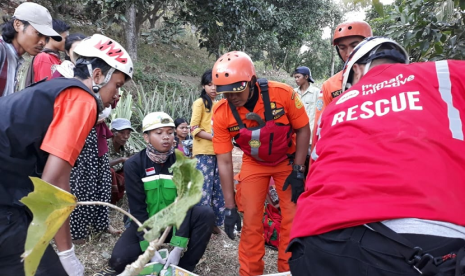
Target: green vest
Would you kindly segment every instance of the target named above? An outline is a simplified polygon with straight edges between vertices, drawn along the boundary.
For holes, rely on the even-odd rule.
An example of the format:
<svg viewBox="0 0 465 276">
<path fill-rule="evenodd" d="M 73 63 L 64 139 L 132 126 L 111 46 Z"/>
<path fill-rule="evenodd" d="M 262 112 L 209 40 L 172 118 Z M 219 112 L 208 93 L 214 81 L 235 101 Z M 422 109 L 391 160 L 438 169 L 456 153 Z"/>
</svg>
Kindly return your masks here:
<svg viewBox="0 0 465 276">
<path fill-rule="evenodd" d="M 146 198 L 147 210 L 149 217 L 151 217 L 172 203 L 173 203 L 176 198 L 177 194 L 177 190 L 175 185 L 172 179 L 172 175 L 160 174 L 162 175 L 156 175 L 143 178 L 144 188 L 146 194 Z"/>
</svg>

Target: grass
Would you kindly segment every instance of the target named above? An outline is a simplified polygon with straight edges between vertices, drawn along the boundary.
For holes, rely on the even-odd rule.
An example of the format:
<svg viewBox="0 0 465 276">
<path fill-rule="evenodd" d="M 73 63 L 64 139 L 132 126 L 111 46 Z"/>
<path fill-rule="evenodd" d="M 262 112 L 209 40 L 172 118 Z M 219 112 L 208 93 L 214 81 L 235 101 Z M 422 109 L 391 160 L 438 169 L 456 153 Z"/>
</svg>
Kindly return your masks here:
<svg viewBox="0 0 465 276">
<path fill-rule="evenodd" d="M 195 273 L 202 276 L 215 276 L 219 275 L 226 276 L 234 276 L 238 275 L 239 264 L 238 259 L 238 251 L 239 237 L 232 241 L 224 234 L 222 235 L 212 235 L 206 251 L 204 255 L 194 272 Z M 75 245 L 76 254 L 85 267 L 85 276 L 90 276 L 102 269 L 107 265 L 108 261 L 111 256 L 112 250 L 119 237 L 108 233 L 94 233 L 89 236 L 86 243 L 82 245 Z M 264 257 L 265 265 L 264 274 L 277 273 L 277 251 L 265 247 L 266 252 Z M 123 222 L 123 215 L 115 210 L 110 210 L 110 222 L 112 226 L 118 229 L 124 229 Z M 127 201 L 125 196 L 118 205 L 127 209 Z"/>
</svg>

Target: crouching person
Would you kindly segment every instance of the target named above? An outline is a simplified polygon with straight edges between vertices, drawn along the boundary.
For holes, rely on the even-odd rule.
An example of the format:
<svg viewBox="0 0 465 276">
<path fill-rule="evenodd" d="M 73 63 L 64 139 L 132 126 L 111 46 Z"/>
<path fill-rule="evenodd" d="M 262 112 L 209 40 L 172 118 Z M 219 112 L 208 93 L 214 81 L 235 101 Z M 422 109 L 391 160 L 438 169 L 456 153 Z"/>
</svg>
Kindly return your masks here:
<svg viewBox="0 0 465 276">
<path fill-rule="evenodd" d="M 143 222 L 172 203 L 177 195 L 176 187 L 172 180 L 172 175 L 168 170 L 176 161 L 173 144 L 175 129 L 174 120 L 164 112 L 155 112 L 147 115 L 143 120 L 144 139 L 147 144 L 147 148 L 136 154 L 126 161 L 124 171 L 128 201 L 131 214 L 140 221 Z M 175 229 L 168 238 L 174 247 L 165 263 L 166 269 L 171 263 L 192 272 L 203 255 L 208 243 L 214 225 L 215 217 L 213 210 L 207 206 L 195 206 L 189 210 L 179 229 Z M 130 226 L 122 235 L 114 247 L 108 268 L 93 276 L 108 276 L 120 274 L 127 265 L 135 261 L 148 247 L 148 242 L 143 239 L 143 232 L 138 232 L 136 223 L 132 222 Z M 160 257 L 157 253 L 150 262 L 161 261 Z"/>
</svg>

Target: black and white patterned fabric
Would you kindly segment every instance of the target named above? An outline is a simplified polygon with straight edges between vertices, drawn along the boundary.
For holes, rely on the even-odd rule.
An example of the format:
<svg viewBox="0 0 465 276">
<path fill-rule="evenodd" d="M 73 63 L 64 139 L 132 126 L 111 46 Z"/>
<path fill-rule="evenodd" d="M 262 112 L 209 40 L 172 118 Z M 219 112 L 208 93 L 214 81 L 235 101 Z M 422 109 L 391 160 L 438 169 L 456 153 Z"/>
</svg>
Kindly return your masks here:
<svg viewBox="0 0 465 276">
<path fill-rule="evenodd" d="M 77 197 L 79 201 L 95 201 L 110 202 L 111 194 L 111 175 L 109 163 L 108 153 L 98 158 L 97 133 L 95 127 L 91 131 L 79 156 L 71 173 L 70 181 L 71 193 Z M 106 231 L 109 226 L 109 211 L 107 206 L 90 205 L 88 206 L 79 206 L 72 212 L 70 220 L 71 234 L 73 240 L 85 239 L 89 235 L 91 230 L 95 232 L 99 232 Z"/>
</svg>

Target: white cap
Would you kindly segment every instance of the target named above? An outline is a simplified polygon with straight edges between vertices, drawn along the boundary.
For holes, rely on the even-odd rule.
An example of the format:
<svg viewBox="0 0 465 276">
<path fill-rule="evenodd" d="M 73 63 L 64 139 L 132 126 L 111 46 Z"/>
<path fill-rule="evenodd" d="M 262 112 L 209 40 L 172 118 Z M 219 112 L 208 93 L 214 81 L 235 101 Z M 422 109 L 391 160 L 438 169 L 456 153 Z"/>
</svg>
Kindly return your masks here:
<svg viewBox="0 0 465 276">
<path fill-rule="evenodd" d="M 50 37 L 56 41 L 60 41 L 64 38 L 53 29 L 52 18 L 49 11 L 44 7 L 38 4 L 30 2 L 25 2 L 17 7 L 13 16 L 16 19 L 26 21 L 37 30 L 37 31 L 43 35 Z"/>
<path fill-rule="evenodd" d="M 120 130 L 129 129 L 135 132 L 135 130 L 133 129 L 129 120 L 124 118 L 115 118 L 111 123 L 111 129 Z"/>
<path fill-rule="evenodd" d="M 144 117 L 142 125 L 143 129 L 143 132 L 163 127 L 173 127 L 174 129 L 175 125 L 173 119 L 167 114 L 163 112 L 152 112 L 154 113 L 150 113 Z"/>
</svg>

